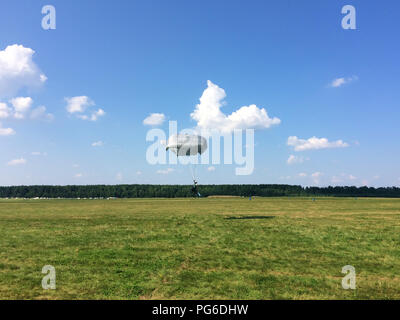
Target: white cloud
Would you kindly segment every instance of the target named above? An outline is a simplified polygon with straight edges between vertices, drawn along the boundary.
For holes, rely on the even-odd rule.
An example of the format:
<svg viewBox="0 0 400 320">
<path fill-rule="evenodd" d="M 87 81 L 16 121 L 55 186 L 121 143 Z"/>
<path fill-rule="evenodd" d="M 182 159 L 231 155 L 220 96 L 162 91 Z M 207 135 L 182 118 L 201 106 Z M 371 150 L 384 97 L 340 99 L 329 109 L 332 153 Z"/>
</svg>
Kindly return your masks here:
<svg viewBox="0 0 400 320">
<path fill-rule="evenodd" d="M 76 114 L 78 118 L 84 120 L 97 121 L 99 117 L 105 116 L 105 111 L 100 108 L 98 110 L 89 112 L 84 114 L 90 107 L 95 106 L 95 102 L 86 96 L 77 96 L 75 97 L 69 97 L 65 98 L 67 103 L 66 110 L 71 114 Z"/>
<path fill-rule="evenodd" d="M 14 117 L 18 119 L 23 119 L 30 108 L 33 102 L 32 98 L 30 97 L 17 97 L 10 100 L 10 102 L 14 109 Z"/>
<path fill-rule="evenodd" d="M 0 136 L 7 136 L 14 135 L 16 132 L 15 133 L 14 129 L 10 128 L 3 128 L 0 122 Z"/>
<path fill-rule="evenodd" d="M 168 168 L 164 170 L 159 170 L 158 169 L 157 174 L 165 174 L 163 175 L 169 174 L 175 171 L 173 168 Z"/>
<path fill-rule="evenodd" d="M 12 112 L 12 109 L 8 107 L 8 105 L 6 103 L 0 102 L 0 119 L 4 119 L 10 117 Z"/>
<path fill-rule="evenodd" d="M 14 108 L 16 112 L 18 112 L 25 113 L 31 106 L 33 102 L 32 98 L 30 97 L 18 97 L 10 100 L 10 101 Z"/>
<path fill-rule="evenodd" d="M 155 126 L 161 125 L 165 120 L 166 116 L 162 113 L 153 113 L 151 114 L 143 120 L 143 123 L 144 125 Z"/>
<path fill-rule="evenodd" d="M 98 110 L 92 113 L 90 119 L 92 121 L 97 121 L 99 117 L 101 117 L 105 115 L 105 111 L 102 109 L 98 109 Z"/>
<path fill-rule="evenodd" d="M 22 158 L 18 158 L 20 159 L 15 159 L 8 162 L 7 165 L 9 166 L 13 166 L 26 164 L 27 160 L 26 162 L 26 159 Z"/>
<path fill-rule="evenodd" d="M 275 117 L 270 119 L 267 112 L 264 108 L 260 109 L 256 105 L 244 106 L 239 109 L 228 116 L 223 113 L 220 109 L 224 102 L 226 95 L 224 90 L 208 80 L 207 83 L 208 87 L 204 91 L 200 99 L 200 103 L 196 107 L 191 116 L 197 122 L 197 126 L 199 129 L 210 130 L 218 130 L 224 132 L 230 132 L 236 129 L 245 129 L 249 128 L 256 129 L 268 128 L 273 125 L 277 125 L 281 123 L 281 120 Z"/>
<path fill-rule="evenodd" d="M 287 161 L 288 166 L 289 165 L 302 163 L 304 162 L 304 158 L 299 156 L 291 155 L 290 155 Z"/>
<path fill-rule="evenodd" d="M 73 176 L 76 178 L 80 178 L 84 175 L 82 173 L 78 173 Z"/>
<path fill-rule="evenodd" d="M 216 170 L 217 169 L 213 166 L 211 166 L 206 169 L 211 172 L 212 172 Z"/>
<path fill-rule="evenodd" d="M 331 87 L 339 87 L 344 84 L 346 83 L 346 82 L 345 78 L 336 78 L 338 79 L 334 79 L 331 83 Z"/>
<path fill-rule="evenodd" d="M 136 174 L 138 175 L 142 175 L 142 172 L 141 171 L 137 171 Z"/>
<path fill-rule="evenodd" d="M 298 176 L 303 178 L 308 176 L 307 175 L 306 173 L 305 173 L 299 173 Z"/>
<path fill-rule="evenodd" d="M 102 141 L 96 141 L 98 142 L 93 142 L 92 145 L 94 147 L 100 147 L 104 145 L 104 142 Z"/>
<path fill-rule="evenodd" d="M 86 109 L 87 108 L 94 105 L 94 103 L 89 97 L 85 96 L 75 96 L 77 97 L 64 98 L 67 102 L 67 106 L 66 108 L 69 113 L 83 113 Z"/>
<path fill-rule="evenodd" d="M 30 48 L 27 48 L 22 45 L 15 44 L 7 46 L 4 50 L 0 51 L 0 97 L 11 96 L 18 92 L 21 88 L 32 88 L 37 87 L 44 83 L 47 79 L 47 78 L 33 61 L 33 56 L 35 51 Z"/>
<path fill-rule="evenodd" d="M 116 180 L 120 182 L 123 180 L 123 176 L 122 173 L 117 173 L 116 176 Z"/>
<path fill-rule="evenodd" d="M 294 147 L 294 150 L 297 151 L 313 150 L 331 148 L 339 148 L 348 147 L 349 145 L 341 140 L 338 140 L 333 142 L 329 142 L 328 139 L 324 138 L 319 138 L 315 137 L 315 136 L 306 140 L 304 139 L 299 139 L 298 137 L 294 136 L 290 136 L 288 139 L 287 144 L 290 146 Z"/>
<path fill-rule="evenodd" d="M 18 119 L 24 119 L 30 110 L 34 100 L 30 97 L 15 97 L 10 100 L 12 107 L 8 107 L 7 103 L 0 102 L 0 119 L 3 118 L 3 119 L 11 117 Z M 40 119 L 50 121 L 54 120 L 54 115 L 50 114 L 51 113 L 46 113 L 46 106 L 39 106 L 33 110 L 30 114 L 30 119 Z"/>
<path fill-rule="evenodd" d="M 46 107 L 44 106 L 39 106 L 32 111 L 30 117 L 33 119 L 40 119 L 50 121 L 54 120 L 54 115 L 50 113 L 46 113 Z"/>
<path fill-rule="evenodd" d="M 46 82 L 48 78 L 46 78 L 48 77 L 43 74 L 40 74 L 40 77 L 39 78 L 41 82 Z"/>
<path fill-rule="evenodd" d="M 358 80 L 358 77 L 356 76 L 351 76 L 353 77 L 344 78 L 346 77 L 337 78 L 332 81 L 330 85 L 330 87 L 337 88 L 354 81 Z"/>
<path fill-rule="evenodd" d="M 321 172 L 316 172 L 311 175 L 311 176 L 315 178 L 317 178 L 323 175 L 322 174 Z"/>
</svg>

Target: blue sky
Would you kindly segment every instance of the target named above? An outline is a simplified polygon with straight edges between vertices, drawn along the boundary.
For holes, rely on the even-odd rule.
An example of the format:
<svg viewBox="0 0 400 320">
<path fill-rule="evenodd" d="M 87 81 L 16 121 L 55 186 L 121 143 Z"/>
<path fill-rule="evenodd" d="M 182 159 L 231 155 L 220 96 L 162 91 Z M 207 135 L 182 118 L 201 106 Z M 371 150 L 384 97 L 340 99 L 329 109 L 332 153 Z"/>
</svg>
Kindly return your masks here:
<svg viewBox="0 0 400 320">
<path fill-rule="evenodd" d="M 190 170 L 183 165 L 148 165 L 145 155 L 150 143 L 146 141 L 146 132 L 153 127 L 142 123 L 152 113 L 162 113 L 166 120 L 156 127 L 168 130 L 168 120 L 176 120 L 180 129 L 196 127 L 198 123 L 190 116 L 207 86 L 207 80 L 225 90 L 226 96 L 221 112 L 228 115 L 242 107 L 254 104 L 260 109 L 265 108 L 271 118 L 278 117 L 281 124 L 255 130 L 255 169 L 252 175 L 236 176 L 234 165 L 216 165 L 212 172 L 207 164 L 198 168 L 199 183 L 282 183 L 308 185 L 354 185 L 389 186 L 400 185 L 399 157 L 400 75 L 398 32 L 400 28 L 400 4 L 396 1 L 293 1 L 160 1 L 16 1 L 2 1 L 0 8 L 0 101 L 7 112 L 0 116 L 0 185 L 43 184 L 191 183 Z M 357 30 L 343 30 L 341 8 L 348 3 L 356 8 Z M 42 6 L 49 4 L 56 8 L 56 30 L 42 30 Z M 7 62 L 18 66 L 21 58 L 20 52 L 29 57 L 28 65 L 38 67 L 31 73 L 11 74 Z M 69 112 L 67 98 L 86 97 L 87 107 L 84 112 Z M 287 144 L 290 136 L 296 136 L 302 152 Z M 328 139 L 328 144 L 319 139 L 309 147 L 308 138 Z M 90 119 L 100 109 L 106 114 L 94 118 Z M 12 100 L 20 96 L 31 100 Z M 18 118 L 18 110 L 22 110 L 22 119 Z M 12 52 L 6 47 L 17 45 Z M 28 48 L 36 52 L 29 56 Z M 101 140 L 100 146 L 92 145 Z"/>
</svg>

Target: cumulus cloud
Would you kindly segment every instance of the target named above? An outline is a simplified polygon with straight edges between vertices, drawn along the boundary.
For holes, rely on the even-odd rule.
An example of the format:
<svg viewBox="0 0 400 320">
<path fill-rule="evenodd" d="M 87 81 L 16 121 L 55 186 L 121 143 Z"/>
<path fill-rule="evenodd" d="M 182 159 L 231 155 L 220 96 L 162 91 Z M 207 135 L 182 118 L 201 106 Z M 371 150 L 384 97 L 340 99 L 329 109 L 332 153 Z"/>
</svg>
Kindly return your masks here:
<svg viewBox="0 0 400 320">
<path fill-rule="evenodd" d="M 17 97 L 10 100 L 10 101 L 14 108 L 16 112 L 25 113 L 31 106 L 33 102 L 32 98 L 30 97 Z"/>
<path fill-rule="evenodd" d="M 163 175 L 169 174 L 175 171 L 173 168 L 168 168 L 164 170 L 159 170 L 158 169 L 157 174 L 165 174 Z"/>
<path fill-rule="evenodd" d="M 104 142 L 102 141 L 96 141 L 98 142 L 93 142 L 92 145 L 94 147 L 100 147 L 104 145 Z"/>
<path fill-rule="evenodd" d="M 7 165 L 9 166 L 13 166 L 26 164 L 27 160 L 26 162 L 26 159 L 22 158 L 18 158 L 20 159 L 15 159 L 8 162 Z"/>
<path fill-rule="evenodd" d="M 94 105 L 94 103 L 89 97 L 85 96 L 78 96 L 74 97 L 68 97 L 64 99 L 67 101 L 67 106 L 66 108 L 69 113 L 83 113 L 86 109 L 87 108 Z"/>
<path fill-rule="evenodd" d="M 304 158 L 299 156 L 291 155 L 290 155 L 287 161 L 287 164 L 290 165 L 302 163 L 304 162 Z"/>
<path fill-rule="evenodd" d="M 46 112 L 46 107 L 44 106 L 38 106 L 40 107 L 33 109 L 30 116 L 32 119 L 36 119 L 50 121 L 54 120 L 54 115 Z"/>
<path fill-rule="evenodd" d="M 12 114 L 12 110 L 6 103 L 0 102 L 0 119 L 4 119 L 10 117 Z"/>
<path fill-rule="evenodd" d="M 349 145 L 341 140 L 330 142 L 325 138 L 319 138 L 315 137 L 315 136 L 306 140 L 304 139 L 299 139 L 298 137 L 294 136 L 290 136 L 287 142 L 288 146 L 290 146 L 294 147 L 294 150 L 297 151 L 313 150 L 331 148 L 339 148 L 348 147 Z"/>
<path fill-rule="evenodd" d="M 98 110 L 92 113 L 90 119 L 92 121 L 97 121 L 99 117 L 101 117 L 105 115 L 105 111 L 102 109 L 98 109 Z"/>
<path fill-rule="evenodd" d="M 357 76 L 354 76 L 350 77 L 346 77 L 348 78 L 343 77 L 334 79 L 330 84 L 330 87 L 336 88 L 340 87 L 344 85 L 352 82 L 358 80 L 358 78 Z"/>
<path fill-rule="evenodd" d="M 16 119 L 24 119 L 29 114 L 31 107 L 33 103 L 33 99 L 30 97 L 15 97 L 9 101 L 12 107 L 9 107 L 5 102 L 0 102 L 0 119 L 4 119 L 12 117 Z M 39 119 L 46 120 L 50 121 L 54 119 L 54 115 L 46 112 L 46 106 L 39 106 L 31 111 L 30 116 L 31 119 Z"/>
<path fill-rule="evenodd" d="M 18 119 L 23 119 L 30 108 L 33 102 L 32 98 L 30 97 L 17 97 L 12 99 L 11 98 L 10 102 L 14 109 L 14 117 Z"/>
<path fill-rule="evenodd" d="M 0 122 L 0 136 L 8 136 L 13 135 L 17 132 L 14 131 L 14 129 L 10 128 L 3 128 Z"/>
<path fill-rule="evenodd" d="M 67 104 L 66 109 L 68 113 L 77 115 L 77 117 L 83 120 L 97 121 L 99 117 L 105 116 L 105 111 L 101 108 L 97 110 L 89 112 L 85 114 L 85 113 L 90 107 L 95 106 L 94 101 L 87 96 L 76 96 L 74 97 L 69 97 L 65 98 Z"/>
<path fill-rule="evenodd" d="M 15 44 L 7 46 L 4 50 L 0 51 L 0 97 L 8 97 L 13 95 L 23 88 L 32 88 L 37 87 L 44 83 L 47 79 L 47 78 L 33 61 L 33 56 L 35 51 L 30 48 L 27 48 L 22 45 Z"/>
<path fill-rule="evenodd" d="M 4 50 L 0 51 L 0 97 L 7 97 L 12 96 L 18 92 L 21 88 L 32 88 L 37 87 L 46 82 L 47 78 L 33 61 L 33 54 L 36 52 L 30 48 L 26 48 L 22 45 L 15 44 L 6 47 Z"/>
<path fill-rule="evenodd" d="M 153 113 L 151 114 L 143 120 L 143 124 L 145 125 L 152 126 L 156 126 L 160 125 L 164 122 L 166 117 L 165 116 L 163 113 Z"/>
<path fill-rule="evenodd" d="M 264 129 L 281 123 L 281 120 L 275 117 L 270 119 L 267 112 L 264 108 L 260 109 L 255 105 L 244 106 L 229 115 L 225 115 L 221 110 L 226 95 L 225 90 L 208 80 L 207 83 L 208 87 L 204 91 L 200 99 L 200 103 L 196 106 L 194 111 L 191 115 L 191 118 L 197 122 L 197 128 L 205 130 L 218 130 L 222 132 L 230 132 L 236 129 Z"/>
</svg>

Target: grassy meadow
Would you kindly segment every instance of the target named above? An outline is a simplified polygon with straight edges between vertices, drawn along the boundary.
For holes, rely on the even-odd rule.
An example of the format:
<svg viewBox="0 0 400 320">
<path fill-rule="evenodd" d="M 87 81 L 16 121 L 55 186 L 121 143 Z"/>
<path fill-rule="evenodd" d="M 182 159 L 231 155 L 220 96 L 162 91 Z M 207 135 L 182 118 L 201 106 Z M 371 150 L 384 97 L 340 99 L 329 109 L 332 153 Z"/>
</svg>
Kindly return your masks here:
<svg viewBox="0 0 400 320">
<path fill-rule="evenodd" d="M 209 198 L 205 199 L 129 199 L 107 200 L 0 200 L 0 299 L 400 299 L 400 199 L 317 198 L 315 202 L 308 198 L 252 198 Z M 357 290 L 343 290 L 341 268 L 346 265 L 354 265 L 357 275 Z M 56 290 L 43 290 L 41 285 L 43 265 L 53 265 L 56 269 Z"/>
</svg>

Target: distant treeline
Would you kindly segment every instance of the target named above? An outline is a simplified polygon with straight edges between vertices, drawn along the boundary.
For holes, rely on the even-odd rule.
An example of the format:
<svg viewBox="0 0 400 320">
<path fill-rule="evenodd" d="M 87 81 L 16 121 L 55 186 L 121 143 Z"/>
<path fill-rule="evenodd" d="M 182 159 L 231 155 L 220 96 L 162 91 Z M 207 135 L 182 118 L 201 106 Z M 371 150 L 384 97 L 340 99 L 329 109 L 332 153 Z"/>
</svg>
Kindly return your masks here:
<svg viewBox="0 0 400 320">
<path fill-rule="evenodd" d="M 90 185 L 84 186 L 71 185 L 67 186 L 18 186 L 0 187 L 0 198 L 110 198 L 141 198 L 164 197 L 168 198 L 181 197 L 193 197 L 192 186 L 184 185 Z M 290 196 L 325 196 L 348 197 L 400 197 L 400 188 L 394 187 L 381 188 L 365 187 L 307 187 L 288 185 L 274 185 L 200 185 L 198 189 L 202 196 L 224 195 L 229 196 L 258 196 L 267 197 Z"/>
</svg>

